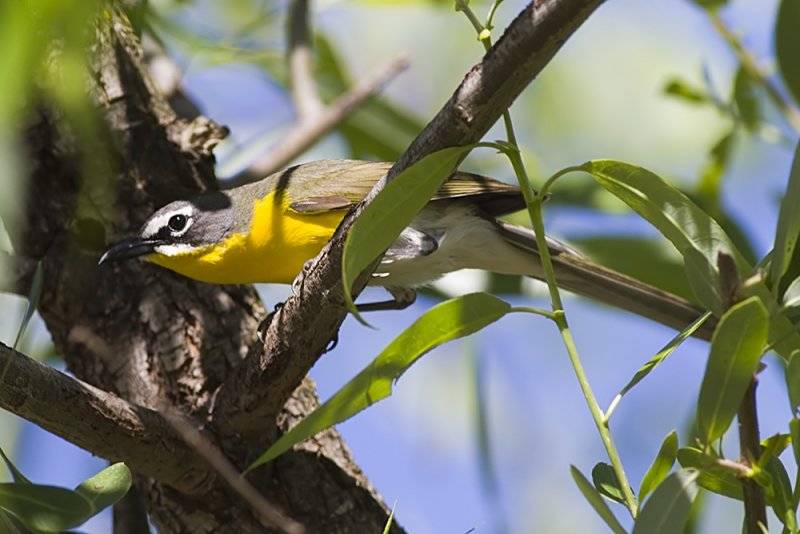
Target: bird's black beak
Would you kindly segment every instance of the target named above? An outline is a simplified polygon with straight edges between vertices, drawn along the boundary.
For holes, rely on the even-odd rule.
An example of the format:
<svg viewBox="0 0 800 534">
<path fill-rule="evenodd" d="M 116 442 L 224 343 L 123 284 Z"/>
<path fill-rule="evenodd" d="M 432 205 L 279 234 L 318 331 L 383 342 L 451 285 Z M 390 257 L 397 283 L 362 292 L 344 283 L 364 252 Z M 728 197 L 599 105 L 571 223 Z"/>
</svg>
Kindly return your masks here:
<svg viewBox="0 0 800 534">
<path fill-rule="evenodd" d="M 159 243 L 155 240 L 149 239 L 144 239 L 134 236 L 125 239 L 111 246 L 100 258 L 98 265 L 113 261 L 124 260 L 134 258 L 153 253 L 156 247 Z"/>
</svg>

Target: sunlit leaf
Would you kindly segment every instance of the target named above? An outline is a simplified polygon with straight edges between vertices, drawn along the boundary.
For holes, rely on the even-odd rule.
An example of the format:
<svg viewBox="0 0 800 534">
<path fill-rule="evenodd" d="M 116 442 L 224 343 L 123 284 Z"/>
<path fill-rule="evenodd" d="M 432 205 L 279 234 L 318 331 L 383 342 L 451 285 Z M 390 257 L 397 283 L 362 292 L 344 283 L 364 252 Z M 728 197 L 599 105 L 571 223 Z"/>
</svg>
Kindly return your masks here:
<svg viewBox="0 0 800 534">
<path fill-rule="evenodd" d="M 697 299 L 704 306 L 718 316 L 722 314 L 724 307 L 719 278 L 719 273 L 716 267 L 700 252 L 697 249 L 689 248 L 684 251 L 684 258 L 686 273 L 687 277 Z"/>
<path fill-rule="evenodd" d="M 792 485 L 786 470 L 779 458 L 773 456 L 767 462 L 765 468 L 765 472 L 769 474 L 771 482 L 765 489 L 766 497 L 767 501 L 773 509 L 782 522 L 796 523 L 792 502 Z"/>
<path fill-rule="evenodd" d="M 698 472 L 681 470 L 667 477 L 655 490 L 652 495 L 644 505 L 635 522 L 633 534 L 674 534 L 682 531 L 690 512 L 691 505 L 697 495 L 697 484 Z"/>
<path fill-rule="evenodd" d="M 697 481 L 699 486 L 714 493 L 742 501 L 743 495 L 741 481 L 730 471 L 716 465 L 715 458 L 705 454 L 701 450 L 691 447 L 679 449 L 677 458 L 682 468 L 693 468 L 698 469 L 700 473 Z"/>
<path fill-rule="evenodd" d="M 586 477 L 573 465 L 570 468 L 573 479 L 580 490 L 589 503 L 614 534 L 626 534 L 625 530 L 616 518 L 606 502 L 598 491 Z"/>
<path fill-rule="evenodd" d="M 705 443 L 713 442 L 726 431 L 737 412 L 741 401 L 754 375 L 767 342 L 768 324 L 768 316 L 766 308 L 756 297 L 752 297 L 731 307 L 722 317 L 712 339 L 710 354 L 700 392 L 698 404 L 697 420 L 701 435 Z"/>
<path fill-rule="evenodd" d="M 84 481 L 74 491 L 89 502 L 94 514 L 116 503 L 126 495 L 132 484 L 132 477 L 129 468 L 123 463 L 115 463 Z"/>
<path fill-rule="evenodd" d="M 673 430 L 664 440 L 655 459 L 643 478 L 639 492 L 639 502 L 643 502 L 650 493 L 666 478 L 677 458 L 678 446 L 678 439 L 677 432 Z"/>
<path fill-rule="evenodd" d="M 796 0 L 781 0 L 777 13 L 774 33 L 775 37 L 775 54 L 779 71 L 787 87 L 794 98 L 795 102 L 800 103 L 800 62 L 797 58 L 797 53 L 800 48 L 800 3 Z"/>
<path fill-rule="evenodd" d="M 53 532 L 60 532 L 74 527 L 84 522 L 92 513 L 92 508 L 89 502 L 73 491 L 60 487 L 21 483 L 6 483 L 0 485 L 0 507 L 10 512 L 28 528 L 36 531 Z"/>
<path fill-rule="evenodd" d="M 342 274 L 346 295 L 352 310 L 354 310 L 350 293 L 353 283 L 363 270 L 387 249 L 418 212 L 427 204 L 441 185 L 453 172 L 457 164 L 469 149 L 468 147 L 451 147 L 426 156 L 396 176 L 366 208 L 351 227 L 344 246 Z"/>
<path fill-rule="evenodd" d="M 740 273 L 749 273 L 753 268 L 739 251 L 717 222 L 695 204 L 682 193 L 653 173 L 643 168 L 622 162 L 610 160 L 595 160 L 583 164 L 580 168 L 591 175 L 610 192 L 622 200 L 657 229 L 671 242 L 680 253 L 692 248 L 702 253 L 712 265 L 716 264 L 718 253 L 725 252 L 733 258 Z"/>
<path fill-rule="evenodd" d="M 610 418 L 612 413 L 621 400 L 623 396 L 648 375 L 657 367 L 688 338 L 702 326 L 707 321 L 710 316 L 710 312 L 706 312 L 680 332 L 671 340 L 638 370 L 631 379 L 620 391 L 614 399 L 608 409 L 605 415 L 606 419 Z"/>
<path fill-rule="evenodd" d="M 327 401 L 279 439 L 247 469 L 250 470 L 273 459 L 305 439 L 350 417 L 391 394 L 392 384 L 419 358 L 434 348 L 451 340 L 469 335 L 494 322 L 510 311 L 510 306 L 503 301 L 485 293 L 473 293 L 441 303 L 429 310 L 389 344 L 378 357 Z"/>
</svg>

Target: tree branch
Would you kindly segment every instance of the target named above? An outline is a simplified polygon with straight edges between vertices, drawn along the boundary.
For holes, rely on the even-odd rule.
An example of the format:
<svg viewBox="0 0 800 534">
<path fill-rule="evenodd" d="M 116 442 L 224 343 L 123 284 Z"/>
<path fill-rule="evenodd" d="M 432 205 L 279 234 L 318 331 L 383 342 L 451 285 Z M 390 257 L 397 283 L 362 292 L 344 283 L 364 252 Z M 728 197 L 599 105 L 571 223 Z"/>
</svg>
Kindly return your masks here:
<svg viewBox="0 0 800 534">
<path fill-rule="evenodd" d="M 363 207 L 359 206 L 345 219 L 332 240 L 309 265 L 295 283 L 295 292 L 274 315 L 268 329 L 264 350 L 251 354 L 219 388 L 211 423 L 225 435 L 253 435 L 260 432 L 266 420 L 274 418 L 287 398 L 327 347 L 346 315 L 341 280 L 341 254 L 344 235 Z M 545 66 L 568 38 L 600 4 L 603 0 L 539 0 L 530 4 L 518 15 L 492 49 L 470 71 L 445 106 L 418 136 L 390 171 L 387 180 L 426 155 L 444 148 L 477 142 Z M 367 203 L 385 184 L 381 181 L 367 198 Z M 356 295 L 364 287 L 353 288 Z"/>
<path fill-rule="evenodd" d="M 214 476 L 204 460 L 174 430 L 172 424 L 158 412 L 131 404 L 117 396 L 63 374 L 0 343 L 0 407 L 28 420 L 80 447 L 112 461 L 123 460 L 134 471 L 156 478 L 188 494 L 203 493 Z"/>
</svg>

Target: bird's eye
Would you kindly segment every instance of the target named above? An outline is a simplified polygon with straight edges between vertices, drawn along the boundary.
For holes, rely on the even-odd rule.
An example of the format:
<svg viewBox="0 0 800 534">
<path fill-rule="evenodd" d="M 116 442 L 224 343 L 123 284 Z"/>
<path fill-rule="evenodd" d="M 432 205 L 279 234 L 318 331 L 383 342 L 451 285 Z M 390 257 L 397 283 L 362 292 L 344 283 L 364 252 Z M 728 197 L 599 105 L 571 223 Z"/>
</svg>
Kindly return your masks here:
<svg viewBox="0 0 800 534">
<path fill-rule="evenodd" d="M 177 214 L 170 217 L 168 221 L 168 225 L 171 230 L 177 232 L 184 230 L 187 224 L 187 217 L 181 214 Z"/>
</svg>

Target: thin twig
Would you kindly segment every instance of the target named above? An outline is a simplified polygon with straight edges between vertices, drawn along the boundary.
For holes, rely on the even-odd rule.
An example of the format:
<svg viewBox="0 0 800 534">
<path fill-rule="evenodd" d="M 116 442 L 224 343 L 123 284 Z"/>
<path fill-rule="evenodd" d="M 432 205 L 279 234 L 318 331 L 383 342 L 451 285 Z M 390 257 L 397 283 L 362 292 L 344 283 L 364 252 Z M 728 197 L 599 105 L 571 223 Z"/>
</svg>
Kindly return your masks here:
<svg viewBox="0 0 800 534">
<path fill-rule="evenodd" d="M 739 39 L 725 24 L 717 12 L 712 10 L 709 15 L 715 28 L 731 47 L 739 60 L 742 67 L 752 79 L 764 88 L 769 98 L 785 117 L 787 121 L 796 132 L 800 133 L 800 110 L 784 97 L 775 85 L 763 72 L 752 55 L 743 47 Z"/>
<path fill-rule="evenodd" d="M 398 57 L 376 73 L 360 82 L 331 105 L 324 108 L 312 118 L 300 122 L 262 159 L 251 166 L 243 173 L 227 183 L 229 188 L 263 178 L 283 168 L 296 157 L 314 144 L 353 112 L 366 100 L 373 95 L 394 76 L 409 65 L 405 57 Z"/>
<path fill-rule="evenodd" d="M 237 493 L 267 524 L 266 526 L 277 528 L 288 534 L 302 534 L 306 531 L 302 524 L 288 517 L 284 514 L 241 475 L 237 469 L 211 441 L 208 437 L 202 434 L 186 416 L 173 410 L 166 413 L 165 417 L 185 442 L 195 450 L 217 472 L 233 491 Z"/>
<path fill-rule="evenodd" d="M 292 95 L 301 123 L 312 119 L 321 113 L 324 106 L 319 97 L 313 75 L 312 48 L 310 39 L 309 8 L 307 0 L 293 0 L 289 7 L 288 30 L 289 49 L 288 58 L 292 91 Z"/>
</svg>

